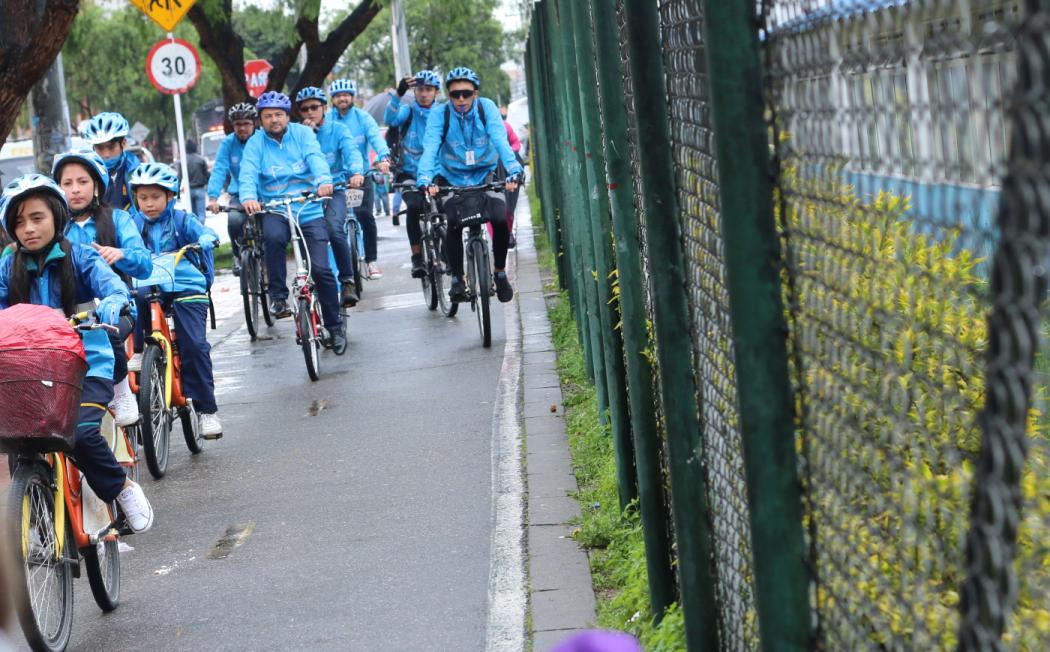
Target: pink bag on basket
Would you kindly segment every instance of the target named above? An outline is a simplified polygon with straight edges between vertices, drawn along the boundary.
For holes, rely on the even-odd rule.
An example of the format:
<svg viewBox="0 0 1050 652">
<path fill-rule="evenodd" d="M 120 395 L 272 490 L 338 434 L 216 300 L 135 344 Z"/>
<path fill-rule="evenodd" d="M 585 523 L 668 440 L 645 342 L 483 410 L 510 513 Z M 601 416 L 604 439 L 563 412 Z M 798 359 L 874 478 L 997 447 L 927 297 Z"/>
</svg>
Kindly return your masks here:
<svg viewBox="0 0 1050 652">
<path fill-rule="evenodd" d="M 0 444 L 6 448 L 23 448 L 40 451 L 72 450 L 83 381 L 88 367 L 81 337 L 55 309 L 29 304 L 19 304 L 0 312 Z"/>
</svg>

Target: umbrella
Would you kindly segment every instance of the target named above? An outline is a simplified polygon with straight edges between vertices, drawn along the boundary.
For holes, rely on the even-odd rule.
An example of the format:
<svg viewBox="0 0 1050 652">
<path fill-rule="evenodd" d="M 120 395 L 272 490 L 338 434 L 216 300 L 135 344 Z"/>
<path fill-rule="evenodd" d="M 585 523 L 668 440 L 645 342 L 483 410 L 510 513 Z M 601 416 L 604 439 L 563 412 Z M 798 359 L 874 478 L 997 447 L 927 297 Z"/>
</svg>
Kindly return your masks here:
<svg viewBox="0 0 1050 652">
<path fill-rule="evenodd" d="M 384 124 L 383 117 L 391 98 L 389 92 L 383 92 L 374 96 L 365 102 L 363 109 L 375 119 L 378 124 Z"/>
</svg>

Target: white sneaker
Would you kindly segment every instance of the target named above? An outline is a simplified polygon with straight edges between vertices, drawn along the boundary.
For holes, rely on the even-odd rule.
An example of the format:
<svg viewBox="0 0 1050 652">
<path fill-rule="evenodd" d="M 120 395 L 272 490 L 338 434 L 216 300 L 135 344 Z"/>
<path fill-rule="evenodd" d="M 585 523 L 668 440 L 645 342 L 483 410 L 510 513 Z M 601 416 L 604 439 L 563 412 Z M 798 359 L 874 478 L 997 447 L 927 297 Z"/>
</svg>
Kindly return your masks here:
<svg viewBox="0 0 1050 652">
<path fill-rule="evenodd" d="M 128 361 L 128 370 L 134 372 L 140 372 L 142 365 L 142 353 L 136 352 Z"/>
<path fill-rule="evenodd" d="M 216 439 L 222 436 L 222 426 L 217 414 L 205 414 L 203 413 L 199 415 L 200 420 L 201 436 L 208 439 Z"/>
<path fill-rule="evenodd" d="M 115 396 L 108 406 L 114 411 L 114 418 L 118 426 L 127 426 L 135 424 L 139 420 L 140 416 L 137 400 L 134 394 L 128 392 Z"/>
<path fill-rule="evenodd" d="M 154 519 L 154 511 L 140 486 L 132 481 L 131 485 L 122 490 L 116 499 L 125 515 L 127 524 L 134 533 L 141 533 L 147 531 L 152 527 Z"/>
<path fill-rule="evenodd" d="M 377 263 L 374 261 L 367 264 L 368 265 L 369 276 L 374 279 L 382 278 L 383 273 Z"/>
</svg>

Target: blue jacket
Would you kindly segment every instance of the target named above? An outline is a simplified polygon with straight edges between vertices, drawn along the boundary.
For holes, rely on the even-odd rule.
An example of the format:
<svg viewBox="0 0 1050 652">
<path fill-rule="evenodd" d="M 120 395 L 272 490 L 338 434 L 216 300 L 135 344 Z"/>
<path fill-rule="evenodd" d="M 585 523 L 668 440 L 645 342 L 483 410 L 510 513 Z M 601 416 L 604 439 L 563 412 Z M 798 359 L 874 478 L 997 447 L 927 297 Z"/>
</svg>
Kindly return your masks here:
<svg viewBox="0 0 1050 652">
<path fill-rule="evenodd" d="M 344 183 L 352 174 L 360 174 L 364 172 L 364 167 L 360 152 L 354 145 L 352 136 L 347 127 L 340 122 L 326 119 L 324 123 L 316 133 L 317 138 L 331 172 L 334 183 Z"/>
<path fill-rule="evenodd" d="M 238 179 L 241 161 L 247 141 L 240 141 L 235 134 L 231 133 L 221 141 L 209 179 L 207 187 L 207 194 L 209 198 L 218 199 L 224 187 L 234 200 L 238 199 Z"/>
<path fill-rule="evenodd" d="M 420 186 L 431 184 L 436 175 L 444 176 L 452 185 L 459 186 L 477 185 L 484 182 L 486 176 L 495 170 L 501 160 L 509 176 L 519 174 L 523 171 L 510 146 L 500 112 L 494 102 L 486 98 L 478 98 L 466 114 L 458 114 L 450 103 L 446 103 L 429 112 L 424 142 L 424 151 L 419 163 L 416 179 Z M 450 112 L 447 136 L 442 143 L 445 112 Z M 478 112 L 478 103 L 484 103 L 486 122 L 482 122 Z M 474 164 L 467 164 L 467 151 L 473 151 Z"/>
<path fill-rule="evenodd" d="M 146 246 L 152 254 L 157 255 L 176 251 L 184 246 L 209 240 L 214 244 L 220 240 L 214 231 L 200 222 L 193 214 L 174 208 L 174 199 L 156 220 L 149 220 L 143 215 L 137 212 L 134 217 L 137 226 L 142 234 Z M 176 270 L 174 290 L 177 293 L 189 292 L 202 294 L 206 292 L 214 277 L 213 255 L 209 249 L 204 256 L 205 272 L 204 276 L 189 260 L 182 260 Z"/>
<path fill-rule="evenodd" d="M 428 117 L 432 109 L 438 108 L 442 105 L 436 102 L 430 107 L 425 108 L 414 102 L 402 104 L 401 99 L 394 91 L 390 91 L 391 100 L 386 109 L 384 116 L 384 121 L 392 130 L 401 127 L 411 114 L 412 118 L 407 131 L 401 141 L 401 172 L 414 177 L 418 169 L 418 165 L 424 150 L 424 141 L 427 125 Z"/>
<path fill-rule="evenodd" d="M 239 174 L 239 198 L 242 203 L 257 200 L 263 202 L 291 195 L 297 195 L 304 191 L 315 191 L 321 184 L 332 183 L 331 173 L 312 128 L 296 123 L 290 123 L 280 143 L 263 130 L 258 130 L 246 143 Z M 304 205 L 298 215 L 299 222 L 304 223 L 323 218 L 324 210 L 321 202 L 312 202 Z"/>
<path fill-rule="evenodd" d="M 141 163 L 139 159 L 134 153 L 126 151 L 122 155 L 122 160 L 114 172 L 110 172 L 110 182 L 103 196 L 104 201 L 113 207 L 128 210 L 132 203 L 130 195 L 130 189 L 127 184 L 127 180 L 133 170 L 137 168 Z"/>
<path fill-rule="evenodd" d="M 112 214 L 116 238 L 116 247 L 123 251 L 125 257 L 113 264 L 117 271 L 132 277 L 139 278 L 148 277 L 152 270 L 152 262 L 149 251 L 147 250 L 135 221 L 127 211 L 113 208 Z M 65 235 L 70 241 L 90 247 L 96 240 L 97 235 L 94 217 L 89 217 L 85 222 L 78 223 L 71 219 L 65 229 Z"/>
<path fill-rule="evenodd" d="M 130 290 L 94 249 L 80 244 L 71 243 L 70 251 L 76 278 L 75 300 L 79 304 L 91 302 L 95 299 L 110 299 L 123 303 L 131 303 Z M 40 269 L 34 259 L 27 261 L 32 286 L 30 292 L 30 303 L 61 309 L 61 284 L 59 278 L 59 263 L 66 255 L 57 244 L 48 253 Z M 114 367 L 113 349 L 108 336 L 104 330 L 83 331 L 83 341 L 89 367 L 87 376 L 112 379 Z M 9 307 L 9 284 L 14 256 L 6 256 L 0 260 L 0 310 Z"/>
<path fill-rule="evenodd" d="M 326 123 L 330 121 L 337 121 L 343 124 L 349 129 L 354 144 L 359 150 L 362 160 L 362 164 L 367 167 L 369 163 L 369 149 L 376 151 L 378 161 L 389 158 L 389 148 L 380 133 L 379 126 L 371 115 L 353 105 L 344 116 L 335 108 L 330 109 L 326 115 Z"/>
</svg>

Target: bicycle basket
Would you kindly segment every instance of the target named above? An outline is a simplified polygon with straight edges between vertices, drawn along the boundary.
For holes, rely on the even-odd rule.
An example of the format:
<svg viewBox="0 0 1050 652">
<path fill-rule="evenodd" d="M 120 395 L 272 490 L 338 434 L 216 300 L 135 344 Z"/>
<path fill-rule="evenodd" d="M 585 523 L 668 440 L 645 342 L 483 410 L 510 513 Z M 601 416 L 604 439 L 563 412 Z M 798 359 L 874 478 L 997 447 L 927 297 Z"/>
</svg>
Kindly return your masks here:
<svg viewBox="0 0 1050 652">
<path fill-rule="evenodd" d="M 25 449 L 39 451 L 68 451 L 72 449 L 84 377 L 88 367 L 80 336 L 55 310 L 44 306 L 21 304 L 0 312 L 0 446 L 9 449 Z"/>
<path fill-rule="evenodd" d="M 364 191 L 359 189 L 347 189 L 345 192 L 347 207 L 350 208 L 356 208 L 362 205 L 364 197 Z"/>
</svg>

